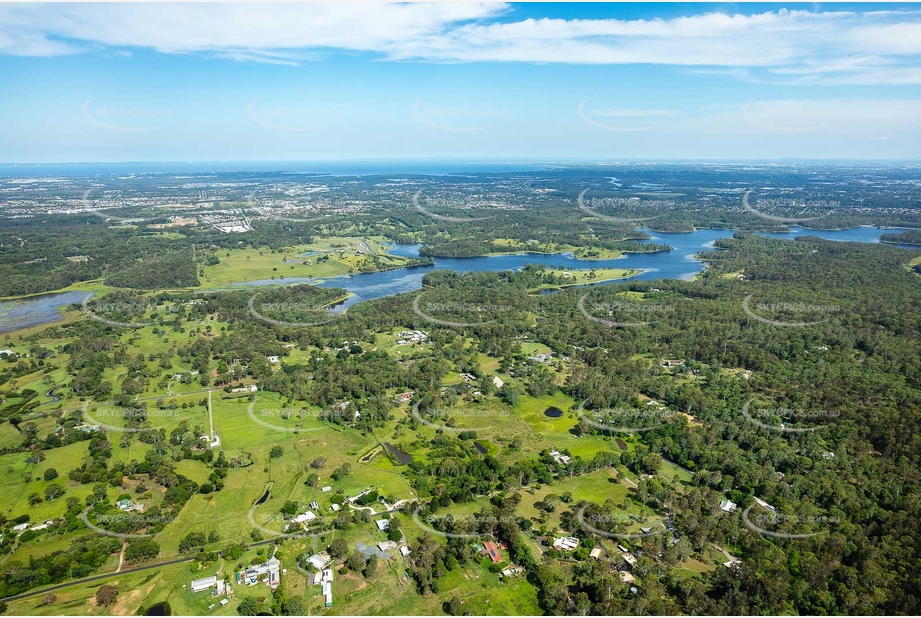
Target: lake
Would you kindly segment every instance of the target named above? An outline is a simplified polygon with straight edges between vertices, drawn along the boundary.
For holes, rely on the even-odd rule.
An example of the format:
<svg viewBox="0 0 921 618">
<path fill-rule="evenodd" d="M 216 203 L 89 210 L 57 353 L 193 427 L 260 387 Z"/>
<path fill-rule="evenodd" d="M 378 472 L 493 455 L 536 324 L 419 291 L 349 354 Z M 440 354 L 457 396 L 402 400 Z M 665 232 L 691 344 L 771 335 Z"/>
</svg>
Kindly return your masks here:
<svg viewBox="0 0 921 618">
<path fill-rule="evenodd" d="M 329 288 L 343 288 L 353 295 L 334 310 L 341 311 L 359 302 L 419 290 L 425 273 L 431 270 L 453 270 L 457 272 L 519 270 L 529 263 L 550 266 L 581 269 L 594 268 L 632 268 L 644 271 L 631 280 L 692 279 L 705 265 L 693 256 L 699 252 L 711 249 L 715 240 L 732 236 L 732 230 L 701 229 L 690 233 L 665 233 L 642 229 L 652 237 L 642 242 L 672 245 L 673 251 L 654 253 L 628 253 L 617 259 L 601 260 L 579 260 L 571 254 L 527 254 L 464 258 L 436 258 L 433 266 L 406 268 L 374 273 L 363 273 L 323 279 L 300 277 L 267 279 L 236 284 L 240 286 L 263 286 L 300 283 L 306 283 Z M 19 300 L 0 301 L 0 333 L 60 320 L 59 308 L 81 302 L 86 293 L 73 291 L 62 293 L 51 293 Z M 890 228 L 860 227 L 843 230 L 815 231 L 792 226 L 788 233 L 763 233 L 768 237 L 792 239 L 797 236 L 810 235 L 834 241 L 877 243 L 883 233 L 900 233 L 906 228 Z M 418 257 L 421 245 L 394 245 L 388 253 L 405 257 Z M 906 249 L 921 250 L 910 245 L 890 245 Z"/>
<path fill-rule="evenodd" d="M 61 319 L 59 309 L 75 303 L 81 303 L 88 293 L 79 291 L 70 291 L 62 293 L 48 293 L 15 300 L 0 301 L 0 333 L 16 330 L 57 321 Z"/>
</svg>

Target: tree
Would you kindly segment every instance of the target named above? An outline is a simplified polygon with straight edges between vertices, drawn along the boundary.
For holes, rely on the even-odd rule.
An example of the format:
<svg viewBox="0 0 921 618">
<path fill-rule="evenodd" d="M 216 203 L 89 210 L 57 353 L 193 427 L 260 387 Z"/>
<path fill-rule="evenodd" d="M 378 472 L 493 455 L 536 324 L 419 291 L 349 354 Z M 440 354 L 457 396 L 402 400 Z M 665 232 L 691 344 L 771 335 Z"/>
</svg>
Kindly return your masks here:
<svg viewBox="0 0 921 618">
<path fill-rule="evenodd" d="M 59 476 L 57 470 L 54 468 L 49 468 L 44 472 L 43 477 L 45 481 L 49 481 L 53 480 Z"/>
<path fill-rule="evenodd" d="M 372 554 L 368 560 L 362 572 L 365 578 L 368 578 L 374 575 L 377 569 L 379 560 L 376 554 Z"/>
<path fill-rule="evenodd" d="M 335 538 L 332 542 L 329 547 L 329 552 L 332 557 L 336 558 L 340 558 L 344 556 L 348 553 L 348 545 L 345 539 L 339 538 Z"/>
<path fill-rule="evenodd" d="M 254 616 L 258 614 L 260 609 L 261 600 L 254 597 L 244 597 L 237 607 L 237 613 L 242 616 Z"/>
<path fill-rule="evenodd" d="M 310 473 L 305 481 L 305 485 L 310 487 L 314 487 L 318 484 L 319 480 L 319 476 L 315 473 Z"/>
<path fill-rule="evenodd" d="M 51 605 L 55 603 L 57 599 L 56 595 L 53 593 L 46 593 L 42 598 L 42 605 L 47 606 Z"/>
<path fill-rule="evenodd" d="M 285 453 L 282 447 L 277 445 L 272 447 L 269 455 L 271 459 L 276 459 L 281 457 Z"/>
<path fill-rule="evenodd" d="M 366 563 L 364 555 L 359 550 L 354 550 L 348 557 L 345 562 L 345 565 L 351 570 L 357 572 L 361 571 Z"/>
<path fill-rule="evenodd" d="M 316 469 L 320 469 L 324 467 L 326 463 L 326 459 L 323 457 L 317 457 L 311 462 L 310 467 Z"/>
<path fill-rule="evenodd" d="M 107 607 L 114 603 L 118 595 L 118 590 L 116 586 L 108 584 L 105 584 L 98 589 L 95 596 L 96 602 L 98 606 Z"/>
</svg>

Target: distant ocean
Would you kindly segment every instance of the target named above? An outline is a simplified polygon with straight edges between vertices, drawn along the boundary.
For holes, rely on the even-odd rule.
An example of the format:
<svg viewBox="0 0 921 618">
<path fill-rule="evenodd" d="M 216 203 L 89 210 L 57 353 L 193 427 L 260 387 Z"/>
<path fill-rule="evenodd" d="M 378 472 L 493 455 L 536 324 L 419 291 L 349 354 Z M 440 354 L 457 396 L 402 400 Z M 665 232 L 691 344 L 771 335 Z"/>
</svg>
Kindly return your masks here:
<svg viewBox="0 0 921 618">
<path fill-rule="evenodd" d="M 38 177 L 106 175 L 208 173 L 266 173 L 273 172 L 343 176 L 395 174 L 446 175 L 451 174 L 530 171 L 540 171 L 578 165 L 573 163 L 499 161 L 401 160 L 370 160 L 364 161 L 301 162 L 283 161 L 226 161 L 204 162 L 153 162 L 37 164 L 0 164 L 0 177 Z"/>
</svg>

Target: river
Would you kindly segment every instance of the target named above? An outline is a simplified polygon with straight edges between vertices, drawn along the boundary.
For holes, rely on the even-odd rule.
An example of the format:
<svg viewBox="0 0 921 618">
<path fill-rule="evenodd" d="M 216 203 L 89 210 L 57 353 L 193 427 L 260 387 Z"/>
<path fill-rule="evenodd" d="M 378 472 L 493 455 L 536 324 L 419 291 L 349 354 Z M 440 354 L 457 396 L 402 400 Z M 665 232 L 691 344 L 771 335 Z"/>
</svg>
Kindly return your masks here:
<svg viewBox="0 0 921 618">
<path fill-rule="evenodd" d="M 576 269 L 597 268 L 637 269 L 643 272 L 631 279 L 642 280 L 669 279 L 691 279 L 705 267 L 694 255 L 711 248 L 715 240 L 730 237 L 734 233 L 730 230 L 701 229 L 690 233 L 665 233 L 642 229 L 652 237 L 644 242 L 666 244 L 674 248 L 669 252 L 624 254 L 619 259 L 601 260 L 578 260 L 570 254 L 523 254 L 465 258 L 436 258 L 433 266 L 406 268 L 374 273 L 361 273 L 324 279 L 304 278 L 266 279 L 237 284 L 241 286 L 262 286 L 299 283 L 307 283 L 329 288 L 344 288 L 353 295 L 335 309 L 341 311 L 359 302 L 419 290 L 425 273 L 431 270 L 452 270 L 458 272 L 519 270 L 529 263 Z M 0 333 L 60 320 L 59 309 L 68 305 L 81 302 L 85 293 L 72 291 L 63 293 L 51 293 L 18 300 L 0 301 Z M 882 229 L 873 227 L 860 227 L 843 230 L 820 231 L 791 227 L 788 233 L 764 233 L 773 238 L 789 239 L 804 235 L 811 235 L 834 241 L 877 243 L 882 233 L 901 233 L 905 228 Z M 389 253 L 405 257 L 418 257 L 420 245 L 394 245 Z M 902 248 L 920 250 L 910 245 L 891 245 Z"/>
</svg>

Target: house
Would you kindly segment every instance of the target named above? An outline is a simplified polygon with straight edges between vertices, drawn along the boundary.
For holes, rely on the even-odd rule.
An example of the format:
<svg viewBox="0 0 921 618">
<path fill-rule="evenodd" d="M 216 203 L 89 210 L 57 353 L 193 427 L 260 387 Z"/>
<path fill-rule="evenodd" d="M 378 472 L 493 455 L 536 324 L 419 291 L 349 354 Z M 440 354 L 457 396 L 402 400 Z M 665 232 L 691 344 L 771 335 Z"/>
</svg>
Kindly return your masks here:
<svg viewBox="0 0 921 618">
<path fill-rule="evenodd" d="M 319 571 L 323 570 L 329 565 L 330 561 L 330 555 L 326 552 L 321 552 L 311 555 L 307 560 L 311 565 Z"/>
<path fill-rule="evenodd" d="M 25 523 L 14 526 L 12 529 L 13 533 L 14 532 L 20 533 L 23 532 L 29 528 L 30 524 L 26 523 Z"/>
<path fill-rule="evenodd" d="M 408 392 L 402 393 L 396 396 L 397 401 L 402 403 L 411 400 L 414 395 L 414 391 L 410 391 Z"/>
<path fill-rule="evenodd" d="M 242 573 L 242 579 L 249 585 L 253 585 L 257 583 L 262 576 L 265 576 L 265 581 L 273 591 L 280 584 L 280 563 L 274 556 L 264 563 L 245 569 Z"/>
<path fill-rule="evenodd" d="M 5 355 L 13 356 L 14 352 L 10 349 L 3 349 L 5 350 L 0 350 L 0 356 Z"/>
<path fill-rule="evenodd" d="M 375 521 L 377 527 L 379 531 L 385 532 L 389 530 L 390 526 L 389 520 L 385 519 L 380 519 Z"/>
<path fill-rule="evenodd" d="M 332 511 L 337 512 L 341 509 L 340 505 L 336 503 L 332 503 L 331 507 L 330 507 Z"/>
<path fill-rule="evenodd" d="M 757 504 L 763 508 L 771 512 L 776 512 L 776 508 L 759 498 L 755 497 L 754 499 Z"/>
<path fill-rule="evenodd" d="M 503 380 L 497 376 L 494 376 L 492 380 L 494 385 L 497 389 L 501 389 L 502 388 L 504 384 Z"/>
<path fill-rule="evenodd" d="M 511 566 L 501 571 L 501 575 L 504 577 L 510 577 L 522 572 L 524 571 L 517 567 Z"/>
<path fill-rule="evenodd" d="M 328 492 L 332 490 L 332 487 L 330 486 L 325 486 L 321 487 L 321 489 L 322 492 Z"/>
<path fill-rule="evenodd" d="M 596 559 L 596 560 L 601 558 L 603 551 L 601 547 L 600 547 L 595 546 L 591 551 L 589 555 L 591 558 Z"/>
<path fill-rule="evenodd" d="M 217 576 L 213 576 L 191 581 L 190 585 L 192 593 L 202 592 L 203 591 L 211 588 L 217 586 Z"/>
<path fill-rule="evenodd" d="M 325 568 L 319 573 L 317 573 L 314 579 L 314 583 L 319 583 L 321 586 L 321 591 L 324 597 L 325 607 L 332 607 L 332 589 L 333 573 L 331 569 Z"/>
<path fill-rule="evenodd" d="M 377 544 L 380 551 L 384 552 L 391 551 L 397 548 L 396 542 L 392 541 L 384 541 L 386 542 L 381 542 Z"/>
<path fill-rule="evenodd" d="M 464 374 L 460 374 L 461 379 L 466 382 L 471 383 L 469 382 L 473 382 L 476 380 L 475 376 L 469 373 L 462 373 Z"/>
<path fill-rule="evenodd" d="M 270 364 L 279 364 L 280 362 L 279 357 L 277 356 L 271 355 L 273 356 L 268 356 L 267 359 Z"/>
<path fill-rule="evenodd" d="M 131 508 L 133 504 L 130 499 L 123 499 L 116 502 L 116 505 L 120 510 L 127 511 Z"/>
<path fill-rule="evenodd" d="M 223 607 L 227 605 L 229 602 L 229 600 L 225 598 L 220 601 L 220 605 Z"/>
<path fill-rule="evenodd" d="M 628 571 L 620 571 L 618 574 L 619 578 L 622 583 L 635 583 L 635 577 Z"/>
<path fill-rule="evenodd" d="M 723 500 L 719 505 L 721 510 L 725 512 L 732 513 L 736 510 L 737 504 L 729 500 Z"/>
<path fill-rule="evenodd" d="M 298 515 L 292 519 L 292 522 L 296 524 L 302 525 L 311 521 L 318 517 L 311 511 L 306 511 L 305 513 Z"/>
<path fill-rule="evenodd" d="M 254 384 L 249 386 L 244 386 L 231 389 L 231 393 L 239 393 L 258 392 L 258 386 Z"/>
<path fill-rule="evenodd" d="M 740 564 L 741 564 L 742 561 L 737 558 L 733 558 L 733 559 L 728 561 L 724 563 L 723 564 L 724 567 L 729 568 L 735 567 Z"/>
<path fill-rule="evenodd" d="M 569 456 L 561 454 L 558 450 L 551 450 L 549 453 L 555 460 L 563 465 L 568 465 L 572 459 Z"/>
<path fill-rule="evenodd" d="M 493 563 L 500 563 L 502 559 L 497 546 L 494 542 L 490 541 L 483 542 L 483 548 Z"/>
<path fill-rule="evenodd" d="M 572 537 L 562 537 L 554 540 L 553 547 L 556 549 L 563 551 L 571 551 L 577 548 L 579 544 L 579 539 Z"/>
<path fill-rule="evenodd" d="M 542 353 L 529 357 L 530 361 L 543 364 L 549 363 L 551 359 L 550 355 Z"/>
<path fill-rule="evenodd" d="M 636 566 L 637 561 L 636 557 L 632 554 L 628 552 L 621 553 L 622 560 L 628 568 L 632 568 Z"/>
<path fill-rule="evenodd" d="M 404 558 L 408 556 L 411 552 L 411 550 L 406 546 L 401 546 L 400 548 L 400 552 L 401 554 Z"/>
</svg>

